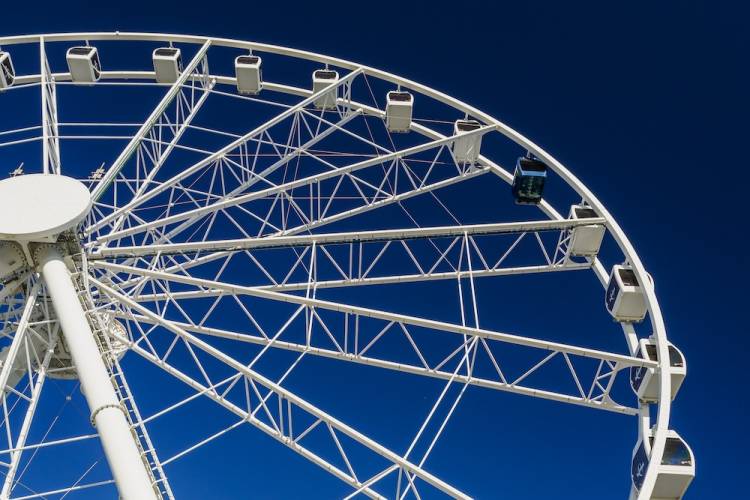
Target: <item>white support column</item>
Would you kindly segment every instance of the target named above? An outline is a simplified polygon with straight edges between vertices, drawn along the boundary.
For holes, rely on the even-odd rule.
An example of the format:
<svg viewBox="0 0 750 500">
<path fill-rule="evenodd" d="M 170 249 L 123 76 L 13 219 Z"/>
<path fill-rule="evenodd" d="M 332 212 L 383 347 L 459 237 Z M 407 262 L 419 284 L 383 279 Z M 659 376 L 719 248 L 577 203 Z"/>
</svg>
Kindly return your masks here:
<svg viewBox="0 0 750 500">
<path fill-rule="evenodd" d="M 86 318 L 68 270 L 60 253 L 53 246 L 40 250 L 41 273 L 44 279 L 79 376 L 82 388 L 90 409 L 92 424 L 96 427 L 121 498 L 125 500 L 145 500 L 158 498 L 128 422 L 116 394 L 89 323 Z"/>
</svg>

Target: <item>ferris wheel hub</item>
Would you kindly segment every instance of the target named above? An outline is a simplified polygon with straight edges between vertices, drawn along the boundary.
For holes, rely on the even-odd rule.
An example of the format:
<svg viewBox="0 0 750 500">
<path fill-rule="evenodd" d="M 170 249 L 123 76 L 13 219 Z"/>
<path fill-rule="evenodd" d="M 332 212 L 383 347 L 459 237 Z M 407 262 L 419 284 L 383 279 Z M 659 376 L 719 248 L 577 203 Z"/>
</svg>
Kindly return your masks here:
<svg viewBox="0 0 750 500">
<path fill-rule="evenodd" d="M 0 236 L 0 240 L 51 242 L 62 232 L 75 228 L 87 215 L 93 203 L 86 185 L 77 180 L 67 176 L 43 174 L 32 174 L 13 177 L 0 181 Z"/>
</svg>

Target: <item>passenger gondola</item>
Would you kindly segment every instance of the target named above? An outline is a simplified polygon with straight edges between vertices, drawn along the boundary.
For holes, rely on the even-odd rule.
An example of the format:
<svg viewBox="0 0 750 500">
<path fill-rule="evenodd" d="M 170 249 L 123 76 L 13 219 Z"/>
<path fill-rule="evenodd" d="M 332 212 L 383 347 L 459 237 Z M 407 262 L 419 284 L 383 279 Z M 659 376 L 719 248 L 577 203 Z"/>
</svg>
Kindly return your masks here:
<svg viewBox="0 0 750 500">
<path fill-rule="evenodd" d="M 644 367 L 632 367 L 630 373 L 631 387 L 641 401 L 653 403 L 659 400 L 660 380 L 657 369 Z M 672 344 L 668 342 L 671 399 L 674 400 L 686 376 L 686 362 L 682 352 Z M 658 353 L 656 343 L 653 337 L 646 339 L 640 339 L 637 355 L 642 358 L 652 361 L 658 361 Z"/>
<path fill-rule="evenodd" d="M 567 252 L 569 256 L 574 256 L 593 257 L 597 255 L 601 246 L 605 232 L 605 226 L 601 224 L 593 224 L 587 225 L 577 226 L 571 229 Z M 594 218 L 599 218 L 598 214 L 590 207 L 586 205 L 572 205 L 570 211 L 568 219 L 574 220 L 578 220 Z"/>
<path fill-rule="evenodd" d="M 99 80 L 101 73 L 101 66 L 97 48 L 90 46 L 80 46 L 69 48 L 66 54 L 66 58 L 71 76 L 73 83 L 92 84 Z"/>
<path fill-rule="evenodd" d="M 667 436 L 661 462 L 658 466 L 656 478 L 650 500 L 676 500 L 681 499 L 695 476 L 695 463 L 692 451 L 683 439 L 674 430 L 669 430 Z M 634 448 L 632 461 L 631 472 L 632 484 L 637 493 L 642 487 L 649 464 L 654 432 L 651 428 L 646 440 L 640 439 Z"/>
<path fill-rule="evenodd" d="M 325 69 L 313 71 L 313 92 L 317 93 L 325 89 L 339 80 L 339 75 L 336 71 Z M 318 109 L 328 110 L 335 109 L 338 92 L 336 86 L 314 100 L 314 106 Z"/>
<path fill-rule="evenodd" d="M 7 88 L 12 86 L 15 80 L 15 72 L 10 54 L 8 52 L 0 51 L 0 90 Z"/>
<path fill-rule="evenodd" d="M 392 91 L 387 93 L 386 118 L 386 124 L 389 131 L 397 133 L 404 133 L 409 131 L 411 126 L 414 96 L 408 92 L 396 91 Z"/>
<path fill-rule="evenodd" d="M 162 47 L 154 50 L 152 55 L 153 65 L 157 83 L 173 83 L 177 81 L 183 69 L 182 63 L 181 52 L 179 48 L 171 47 Z"/>
<path fill-rule="evenodd" d="M 262 61 L 260 57 L 249 55 L 240 55 L 235 60 L 235 72 L 237 83 L 237 88 L 239 93 L 245 95 L 254 95 L 260 92 L 262 85 L 262 68 L 261 70 Z"/>
<path fill-rule="evenodd" d="M 454 157 L 457 163 L 461 165 L 472 165 L 476 163 L 480 153 L 482 137 L 479 133 L 466 137 L 460 135 L 479 129 L 481 125 L 477 120 L 457 120 L 454 124 L 454 135 L 459 136 L 452 142 L 452 149 Z"/>
<path fill-rule="evenodd" d="M 643 289 L 636 276 L 634 270 L 629 267 L 621 265 L 615 265 L 612 269 L 610 276 L 605 298 L 605 302 L 607 309 L 616 320 L 622 322 L 639 322 L 643 320 L 647 311 L 645 298 Z"/>
<path fill-rule="evenodd" d="M 529 152 L 524 156 L 517 159 L 512 186 L 512 193 L 517 204 L 538 204 L 542 199 L 543 192 L 547 175 L 547 169 L 546 164 Z"/>
</svg>

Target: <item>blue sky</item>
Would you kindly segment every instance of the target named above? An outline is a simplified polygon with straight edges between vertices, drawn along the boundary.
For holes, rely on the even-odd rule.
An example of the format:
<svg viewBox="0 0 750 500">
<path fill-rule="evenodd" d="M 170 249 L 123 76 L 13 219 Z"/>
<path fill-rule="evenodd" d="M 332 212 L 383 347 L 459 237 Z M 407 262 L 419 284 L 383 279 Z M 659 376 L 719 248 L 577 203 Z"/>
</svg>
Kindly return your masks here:
<svg viewBox="0 0 750 500">
<path fill-rule="evenodd" d="M 740 150 L 747 129 L 748 39 L 747 13 L 722 2 L 639 2 L 605 6 L 594 1 L 562 6 L 555 2 L 476 2 L 437 6 L 429 2 L 399 4 L 397 17 L 379 3 L 245 3 L 200 11 L 207 3 L 132 2 L 113 8 L 103 2 L 67 2 L 53 6 L 10 4 L 3 7 L 3 35 L 86 30 L 158 31 L 225 36 L 302 48 L 369 64 L 426 84 L 461 99 L 508 123 L 553 154 L 597 194 L 626 231 L 654 280 L 670 338 L 685 353 L 689 375 L 673 407 L 673 427 L 689 442 L 696 456 L 698 473 L 686 499 L 737 497 L 748 462 L 746 428 L 748 405 L 746 355 L 750 342 L 739 314 L 745 307 L 748 260 L 744 220 L 748 166 Z M 478 391 L 467 394 L 466 411 L 456 413 L 431 467 L 445 472 L 479 498 L 539 498 L 559 494 L 581 498 L 621 498 L 627 492 L 630 448 L 635 439 L 635 420 L 502 393 L 489 395 Z M 287 498 L 311 492 L 321 499 L 340 495 L 342 485 L 249 428 L 202 454 L 176 464 L 171 476 L 183 498 Z M 412 381 L 374 407 L 363 395 L 400 380 L 392 374 L 351 371 L 342 381 L 315 362 L 304 373 L 324 379 L 330 390 L 317 396 L 321 405 L 374 430 L 390 424 L 385 405 L 408 405 L 413 395 L 436 388 Z M 514 320 L 513 329 L 565 341 L 565 325 L 586 325 L 586 311 L 572 318 Z M 221 417 L 206 405 L 184 413 L 184 432 L 200 424 L 212 427 Z M 581 302 L 596 304 L 600 290 L 592 277 Z M 546 281 L 550 296 L 577 283 Z M 156 396 L 147 394 L 148 367 L 133 382 L 141 384 L 145 400 Z M 429 298 L 416 306 L 427 312 L 435 301 Z M 197 480 L 192 470 L 205 466 L 205 475 Z M 486 294 L 514 293 L 499 288 Z M 527 298 L 525 313 L 534 313 Z"/>
</svg>

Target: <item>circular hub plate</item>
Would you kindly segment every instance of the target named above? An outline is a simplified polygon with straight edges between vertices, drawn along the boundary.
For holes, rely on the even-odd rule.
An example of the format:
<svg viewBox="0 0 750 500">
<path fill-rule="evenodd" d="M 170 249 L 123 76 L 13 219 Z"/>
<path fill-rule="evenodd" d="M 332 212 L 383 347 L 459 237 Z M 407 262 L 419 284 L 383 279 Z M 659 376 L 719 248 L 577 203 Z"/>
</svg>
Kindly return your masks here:
<svg viewBox="0 0 750 500">
<path fill-rule="evenodd" d="M 46 240 L 76 226 L 87 215 L 92 203 L 89 192 L 85 185 L 76 179 L 57 175 L 33 174 L 13 177 L 0 181 L 0 239 L 25 241 Z"/>
</svg>

